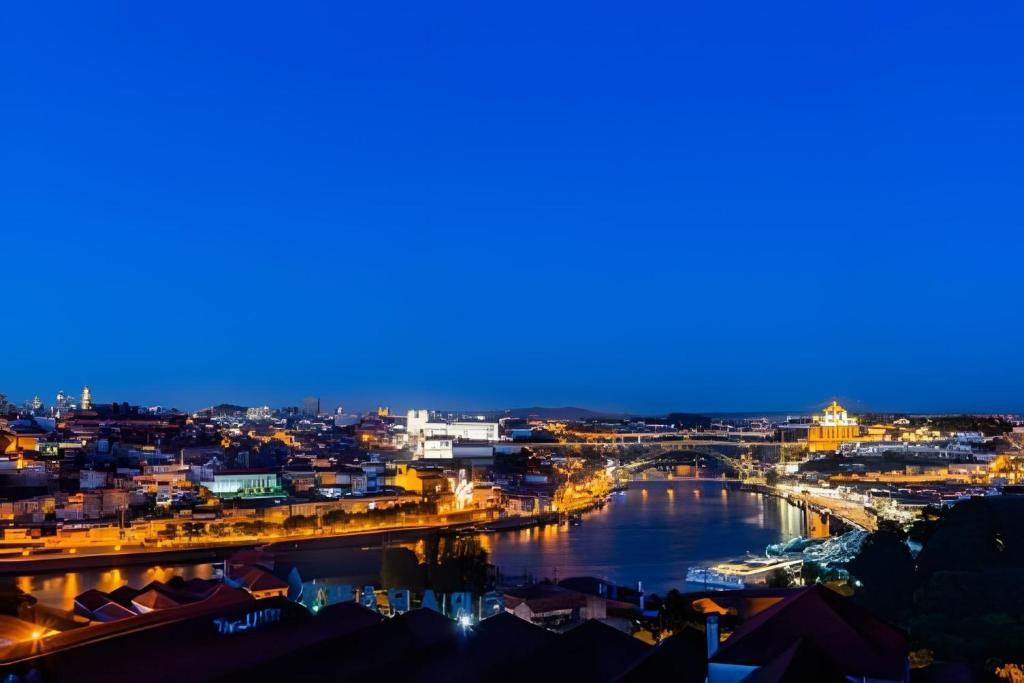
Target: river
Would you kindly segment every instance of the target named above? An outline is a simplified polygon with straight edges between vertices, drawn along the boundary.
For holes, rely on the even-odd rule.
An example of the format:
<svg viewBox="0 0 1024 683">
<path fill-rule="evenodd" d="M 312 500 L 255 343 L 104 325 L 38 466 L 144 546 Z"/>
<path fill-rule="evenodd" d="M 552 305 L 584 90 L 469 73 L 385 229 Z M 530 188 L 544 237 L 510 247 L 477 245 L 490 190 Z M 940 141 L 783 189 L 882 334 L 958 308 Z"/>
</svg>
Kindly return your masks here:
<svg viewBox="0 0 1024 683">
<path fill-rule="evenodd" d="M 645 591 L 663 594 L 670 588 L 697 590 L 703 586 L 684 586 L 687 570 L 693 566 L 744 555 L 748 551 L 762 556 L 767 545 L 805 534 L 804 511 L 776 497 L 741 491 L 738 485 L 674 480 L 634 482 L 625 493 L 615 494 L 604 508 L 585 514 L 582 526 L 566 527 L 549 526 L 495 534 L 488 541 L 492 559 L 506 575 L 530 573 L 538 578 L 561 578 L 586 575 L 600 577 L 634 588 L 641 580 Z"/>
<path fill-rule="evenodd" d="M 626 492 L 614 494 L 605 507 L 585 514 L 581 525 L 569 527 L 555 525 L 483 535 L 481 541 L 505 576 L 529 574 L 539 579 L 591 575 L 634 587 L 641 581 L 645 591 L 662 594 L 671 588 L 698 590 L 701 586 L 685 586 L 687 568 L 749 553 L 764 554 L 765 546 L 805 534 L 804 512 L 776 497 L 741 491 L 738 485 L 677 480 L 634 482 Z M 126 583 L 138 588 L 154 580 L 165 581 L 174 575 L 207 578 L 215 573 L 210 563 L 175 567 L 140 566 L 17 577 L 17 585 L 46 604 L 70 610 L 75 596 L 90 588 L 108 591 Z M 321 558 L 307 564 L 315 570 L 299 567 L 306 579 L 329 577 L 354 582 L 351 563 L 359 564 L 360 580 L 365 580 L 367 562 L 379 561 L 379 549 L 361 549 L 363 557 L 348 554 L 349 560 L 331 566 Z"/>
</svg>

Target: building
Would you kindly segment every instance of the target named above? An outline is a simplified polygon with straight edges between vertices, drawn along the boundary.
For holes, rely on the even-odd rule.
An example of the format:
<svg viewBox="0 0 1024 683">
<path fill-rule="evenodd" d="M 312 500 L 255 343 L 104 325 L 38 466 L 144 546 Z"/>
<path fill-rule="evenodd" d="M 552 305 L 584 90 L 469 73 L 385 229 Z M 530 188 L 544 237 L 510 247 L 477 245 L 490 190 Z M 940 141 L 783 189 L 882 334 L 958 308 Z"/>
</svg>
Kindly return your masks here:
<svg viewBox="0 0 1024 683">
<path fill-rule="evenodd" d="M 274 571 L 274 563 L 271 559 L 268 564 L 247 564 L 235 561 L 234 557 L 225 562 L 227 569 L 224 575 L 224 583 L 231 587 L 244 589 L 257 599 L 264 599 L 278 597 L 293 599 L 290 593 L 296 592 L 301 595 L 302 580 L 295 569 L 294 580 L 290 580 L 287 574 L 280 576 Z M 243 557 L 251 553 L 239 553 Z M 293 583 L 296 587 L 292 588 Z"/>
<path fill-rule="evenodd" d="M 814 422 L 808 429 L 807 433 L 808 451 L 813 452 L 835 452 L 843 442 L 855 440 L 860 436 L 860 427 L 856 419 L 849 416 L 847 410 L 834 401 L 825 408 L 823 415 L 815 417 Z"/>
<path fill-rule="evenodd" d="M 528 587 L 509 589 L 503 593 L 503 602 L 506 611 L 534 624 L 557 630 L 569 624 L 578 623 L 592 619 L 603 619 L 607 617 L 607 598 L 582 593 L 551 584 L 536 584 Z"/>
<path fill-rule="evenodd" d="M 225 470 L 214 473 L 212 482 L 207 487 L 211 493 L 219 498 L 244 497 L 271 497 L 283 495 L 279 473 L 269 470 L 237 470 Z"/>
<path fill-rule="evenodd" d="M 447 437 L 453 440 L 464 440 L 488 442 L 498 442 L 500 438 L 499 424 L 495 422 L 473 421 L 446 421 L 432 420 L 428 410 L 411 410 L 407 412 L 406 433 L 407 444 L 414 449 L 415 457 L 427 457 L 424 452 L 425 442 L 432 437 Z"/>
<path fill-rule="evenodd" d="M 430 436 L 424 438 L 422 442 L 422 447 L 417 454 L 417 458 L 430 459 L 450 459 L 454 458 L 453 441 L 450 437 L 444 436 Z"/>
<path fill-rule="evenodd" d="M 66 417 L 69 413 L 72 407 L 71 398 L 62 390 L 57 392 L 54 410 L 54 415 L 59 418 Z"/>
<path fill-rule="evenodd" d="M 407 463 L 396 464 L 395 485 L 412 492 L 425 496 L 443 493 L 448 490 L 449 484 L 447 480 L 439 469 L 421 467 Z"/>
<path fill-rule="evenodd" d="M 963 443 L 943 441 L 934 443 L 898 442 L 863 442 L 859 441 L 853 443 L 847 442 L 840 449 L 842 454 L 849 457 L 882 457 L 888 454 L 898 455 L 905 458 L 917 458 L 925 460 L 946 460 L 954 462 L 972 462 L 979 456 L 983 457 L 987 454 L 981 453 L 976 453 L 972 447 Z"/>
<path fill-rule="evenodd" d="M 320 400 L 316 397 L 307 397 L 303 399 L 303 405 L 302 414 L 306 416 L 315 417 L 320 414 Z"/>
<path fill-rule="evenodd" d="M 268 406 L 259 406 L 255 407 L 249 407 L 246 411 L 246 419 L 250 421 L 254 421 L 269 420 L 272 416 L 272 409 Z"/>
<path fill-rule="evenodd" d="M 0 423 L 0 454 L 15 454 L 26 451 L 37 451 L 39 441 L 43 434 L 35 432 L 29 432 L 13 427 L 8 424 L 5 428 L 3 423 Z"/>
<path fill-rule="evenodd" d="M 745 621 L 719 646 L 717 614 L 708 618 L 707 641 L 709 659 L 707 683 L 737 683 L 744 680 L 886 681 L 909 681 L 908 641 L 904 633 L 880 620 L 832 590 L 818 584 L 812 587 L 794 590 L 783 599 Z"/>
<path fill-rule="evenodd" d="M 80 409 L 86 411 L 92 409 L 92 401 L 90 388 L 87 385 L 83 387 L 81 394 Z"/>
</svg>

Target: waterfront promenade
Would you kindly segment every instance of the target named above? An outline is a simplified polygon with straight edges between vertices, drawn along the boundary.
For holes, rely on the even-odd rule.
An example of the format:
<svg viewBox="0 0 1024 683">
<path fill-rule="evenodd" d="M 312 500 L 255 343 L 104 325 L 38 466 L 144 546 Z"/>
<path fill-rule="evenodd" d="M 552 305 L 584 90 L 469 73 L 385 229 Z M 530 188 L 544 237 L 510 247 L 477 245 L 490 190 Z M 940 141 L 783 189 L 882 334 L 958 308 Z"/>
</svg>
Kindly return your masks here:
<svg viewBox="0 0 1024 683">
<path fill-rule="evenodd" d="M 139 564 L 217 561 L 238 550 L 264 546 L 284 546 L 297 547 L 350 540 L 361 543 L 374 542 L 386 535 L 418 534 L 427 531 L 452 529 L 486 523 L 497 518 L 496 511 L 489 508 L 420 519 L 414 523 L 368 526 L 342 530 L 329 529 L 311 530 L 296 534 L 235 535 L 214 540 L 162 542 L 159 546 L 140 544 L 113 544 L 63 547 L 59 544 L 44 548 L 28 548 L 0 559 L 0 576 L 19 575 L 38 572 L 56 572 L 80 569 Z"/>
<path fill-rule="evenodd" d="M 877 519 L 875 515 L 866 510 L 862 504 L 838 498 L 826 498 L 803 493 L 788 494 L 788 498 L 794 502 L 801 503 L 818 511 L 827 510 L 833 515 L 845 521 L 850 524 L 872 532 L 877 530 Z"/>
</svg>

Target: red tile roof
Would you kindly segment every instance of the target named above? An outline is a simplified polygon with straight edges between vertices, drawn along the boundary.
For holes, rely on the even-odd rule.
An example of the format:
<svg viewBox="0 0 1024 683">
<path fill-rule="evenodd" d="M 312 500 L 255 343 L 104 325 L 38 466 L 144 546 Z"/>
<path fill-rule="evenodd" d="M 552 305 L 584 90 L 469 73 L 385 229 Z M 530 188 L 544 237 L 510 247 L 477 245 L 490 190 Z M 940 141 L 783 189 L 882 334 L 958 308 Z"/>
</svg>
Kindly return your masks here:
<svg viewBox="0 0 1024 683">
<path fill-rule="evenodd" d="M 823 653 L 847 675 L 864 676 L 901 681 L 905 677 L 908 648 L 906 635 L 898 629 L 878 619 L 846 598 L 823 586 L 818 585 L 794 591 L 792 596 L 761 612 L 742 624 L 711 658 L 710 662 L 764 666 L 789 649 L 800 639 Z"/>
</svg>

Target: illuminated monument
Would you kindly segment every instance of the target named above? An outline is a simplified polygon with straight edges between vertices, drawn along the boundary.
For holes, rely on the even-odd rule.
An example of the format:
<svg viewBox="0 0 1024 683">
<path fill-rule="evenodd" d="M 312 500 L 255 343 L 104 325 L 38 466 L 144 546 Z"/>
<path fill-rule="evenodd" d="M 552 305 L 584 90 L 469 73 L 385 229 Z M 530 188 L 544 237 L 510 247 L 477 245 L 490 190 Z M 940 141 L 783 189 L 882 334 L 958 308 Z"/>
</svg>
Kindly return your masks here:
<svg viewBox="0 0 1024 683">
<path fill-rule="evenodd" d="M 846 410 L 834 400 L 830 405 L 825 408 L 823 415 L 815 417 L 814 424 L 808 429 L 808 451 L 813 452 L 835 452 L 843 442 L 855 440 L 860 436 L 860 428 L 856 419 L 849 416 Z"/>
<path fill-rule="evenodd" d="M 91 410 L 91 394 L 90 390 L 88 386 L 84 386 L 81 394 L 80 409 L 85 410 Z"/>
</svg>

